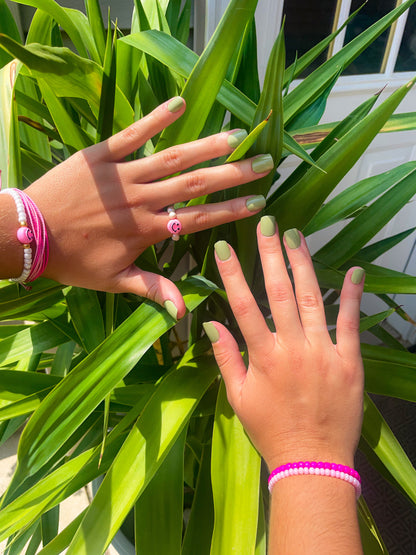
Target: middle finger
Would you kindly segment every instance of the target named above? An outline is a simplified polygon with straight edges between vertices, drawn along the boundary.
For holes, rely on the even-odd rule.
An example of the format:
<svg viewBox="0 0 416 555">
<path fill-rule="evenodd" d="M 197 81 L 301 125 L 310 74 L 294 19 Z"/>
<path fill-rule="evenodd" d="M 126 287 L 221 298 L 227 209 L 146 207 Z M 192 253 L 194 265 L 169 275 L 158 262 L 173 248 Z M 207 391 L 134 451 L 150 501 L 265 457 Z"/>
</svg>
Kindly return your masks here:
<svg viewBox="0 0 416 555">
<path fill-rule="evenodd" d="M 254 158 L 205 169 L 200 169 L 159 182 L 146 185 L 140 188 L 141 202 L 145 202 L 150 209 L 157 210 L 167 205 L 200 197 L 214 192 L 233 187 L 258 179 L 268 174 L 274 166 L 273 160 L 270 155 L 263 155 Z"/>
</svg>

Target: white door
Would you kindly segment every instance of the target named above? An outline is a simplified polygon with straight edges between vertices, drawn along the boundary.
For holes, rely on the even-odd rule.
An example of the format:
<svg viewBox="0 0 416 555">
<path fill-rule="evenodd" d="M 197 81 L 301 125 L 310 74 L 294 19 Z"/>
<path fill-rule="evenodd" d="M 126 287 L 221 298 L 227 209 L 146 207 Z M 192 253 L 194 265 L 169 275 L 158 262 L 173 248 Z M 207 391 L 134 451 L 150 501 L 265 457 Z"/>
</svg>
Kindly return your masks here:
<svg viewBox="0 0 416 555">
<path fill-rule="evenodd" d="M 416 74 L 416 4 L 397 21 L 390 31 L 381 35 L 373 45 L 351 65 L 339 80 L 330 96 L 322 122 L 339 121 L 370 96 L 384 87 L 381 100 Z M 315 3 L 308 0 L 259 0 L 256 16 L 260 76 L 264 75 L 268 54 L 280 28 L 283 13 L 285 17 L 285 33 L 288 65 L 294 60 L 296 50 L 299 56 L 343 24 L 350 14 L 363 4 L 362 0 L 321 0 Z M 416 159 L 416 131 L 378 135 L 364 155 L 337 187 L 335 193 L 366 177 L 380 173 L 407 161 Z M 331 51 L 322 56 L 318 63 L 339 49 L 371 24 L 400 4 L 402 0 L 369 0 L 350 24 L 337 38 Z M 416 239 L 414 233 L 399 245 L 378 259 L 377 263 L 392 269 L 416 275 Z M 407 205 L 377 236 L 375 241 L 415 226 L 416 218 L 416 199 Z M 227 5 L 229 0 L 205 0 L 205 40 L 210 36 Z M 401 338 L 412 344 L 416 343 L 416 328 L 394 315 L 389 321 Z M 314 251 L 340 229 L 334 226 L 309 239 L 310 248 Z M 395 299 L 416 321 L 416 296 L 397 295 Z M 367 295 L 363 305 L 364 310 L 371 314 L 385 309 L 385 305 L 373 295 Z M 398 112 L 411 112 L 416 110 L 416 86 L 399 107 Z M 286 177 L 298 162 L 293 156 L 284 163 L 282 178 Z"/>
</svg>

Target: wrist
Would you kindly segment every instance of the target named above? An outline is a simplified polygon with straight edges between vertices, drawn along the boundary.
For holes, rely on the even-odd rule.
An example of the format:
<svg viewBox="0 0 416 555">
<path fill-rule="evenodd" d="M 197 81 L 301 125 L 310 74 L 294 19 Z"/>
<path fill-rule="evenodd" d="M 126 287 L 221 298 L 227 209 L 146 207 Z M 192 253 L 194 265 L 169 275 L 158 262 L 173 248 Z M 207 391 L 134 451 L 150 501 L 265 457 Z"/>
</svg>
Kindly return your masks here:
<svg viewBox="0 0 416 555">
<path fill-rule="evenodd" d="M 1 262 L 0 273 L 0 279 L 5 279 L 19 276 L 22 270 L 22 245 L 18 240 L 16 235 L 19 224 L 17 219 L 15 205 L 13 199 L 8 195 L 0 195 L 0 258 Z"/>
</svg>

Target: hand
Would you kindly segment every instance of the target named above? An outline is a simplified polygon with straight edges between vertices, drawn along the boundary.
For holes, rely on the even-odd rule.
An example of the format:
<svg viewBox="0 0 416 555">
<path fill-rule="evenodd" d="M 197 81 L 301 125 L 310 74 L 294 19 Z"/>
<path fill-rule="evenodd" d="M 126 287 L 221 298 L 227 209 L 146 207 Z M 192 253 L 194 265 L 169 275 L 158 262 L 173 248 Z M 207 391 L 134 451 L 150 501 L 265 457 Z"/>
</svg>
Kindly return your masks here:
<svg viewBox="0 0 416 555">
<path fill-rule="evenodd" d="M 270 157 L 254 172 L 251 160 L 198 170 L 164 179 L 191 166 L 230 153 L 236 145 L 237 136 L 227 132 L 169 149 L 139 160 L 125 162 L 124 158 L 177 119 L 185 111 L 185 102 L 178 97 L 161 105 L 150 114 L 107 140 L 77 153 L 50 171 L 25 190 L 37 205 L 44 217 L 48 230 L 50 245 L 50 259 L 44 275 L 65 284 L 112 292 L 131 292 L 163 304 L 167 300 L 173 301 L 179 318 L 186 312 L 181 293 L 172 282 L 162 276 L 143 271 L 134 265 L 136 258 L 149 246 L 169 237 L 167 206 L 257 179 L 267 174 L 273 165 Z M 247 208 L 246 201 L 251 197 L 244 197 L 217 204 L 186 207 L 177 211 L 177 217 L 182 222 L 183 235 L 249 216 L 262 209 L 261 199 Z"/>
<path fill-rule="evenodd" d="M 270 331 L 244 279 L 237 257 L 224 240 L 216 244 L 217 264 L 234 314 L 247 344 L 249 359 L 248 370 L 244 365 L 238 345 L 228 330 L 217 322 L 204 325 L 213 343 L 214 353 L 225 383 L 229 401 L 255 446 L 264 458 L 270 470 L 288 462 L 309 461 L 325 461 L 352 466 L 362 423 L 363 375 L 359 336 L 359 309 L 363 288 L 363 271 L 358 268 L 348 270 L 342 289 L 336 336 L 337 344 L 333 344 L 327 330 L 323 301 L 305 240 L 296 229 L 285 232 L 284 241 L 295 284 L 295 294 L 287 272 L 279 239 L 273 218 L 265 216 L 258 227 L 258 241 L 268 298 L 276 332 Z"/>
</svg>

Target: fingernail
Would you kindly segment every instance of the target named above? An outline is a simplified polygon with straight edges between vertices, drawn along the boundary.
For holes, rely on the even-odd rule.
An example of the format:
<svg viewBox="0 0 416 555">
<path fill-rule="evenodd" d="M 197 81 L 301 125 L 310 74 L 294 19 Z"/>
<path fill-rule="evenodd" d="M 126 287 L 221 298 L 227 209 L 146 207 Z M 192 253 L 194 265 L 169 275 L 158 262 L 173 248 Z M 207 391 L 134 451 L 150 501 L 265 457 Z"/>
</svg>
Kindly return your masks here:
<svg viewBox="0 0 416 555">
<path fill-rule="evenodd" d="M 285 230 L 284 236 L 287 246 L 291 249 L 296 249 L 300 246 L 301 242 L 301 237 L 298 230 L 294 228 L 286 231 Z"/>
<path fill-rule="evenodd" d="M 164 302 L 164 306 L 169 315 L 175 320 L 177 321 L 177 312 L 178 312 L 177 308 L 174 303 L 171 300 L 167 300 Z"/>
<path fill-rule="evenodd" d="M 353 284 L 357 284 L 357 285 L 361 283 L 365 275 L 365 273 L 364 269 L 360 268 L 357 268 L 352 272 L 351 276 L 351 280 Z"/>
<path fill-rule="evenodd" d="M 256 173 L 263 173 L 271 170 L 274 166 L 273 157 L 269 154 L 264 154 L 266 155 L 261 155 L 254 158 L 251 165 L 252 166 L 252 170 Z"/>
<path fill-rule="evenodd" d="M 175 97 L 169 101 L 167 108 L 171 113 L 175 113 L 179 111 L 183 106 L 184 102 L 183 98 L 179 97 Z"/>
<path fill-rule="evenodd" d="M 276 232 L 276 221 L 274 217 L 269 215 L 266 215 L 261 218 L 260 223 L 260 230 L 262 235 L 268 237 L 269 237 L 273 236 Z"/>
<path fill-rule="evenodd" d="M 258 195 L 250 198 L 246 201 L 246 206 L 249 211 L 255 212 L 265 207 L 266 203 L 266 198 L 262 195 Z"/>
<path fill-rule="evenodd" d="M 218 257 L 221 261 L 225 261 L 229 259 L 231 256 L 231 252 L 229 246 L 227 242 L 223 240 L 222 240 L 215 242 L 214 248 L 216 253 Z"/>
<path fill-rule="evenodd" d="M 212 344 L 219 340 L 219 333 L 215 326 L 214 326 L 212 322 L 205 322 L 202 324 L 205 332 Z"/>
<path fill-rule="evenodd" d="M 247 136 L 248 134 L 246 130 L 242 129 L 237 129 L 228 135 L 227 141 L 229 146 L 234 149 L 240 145 Z"/>
</svg>

